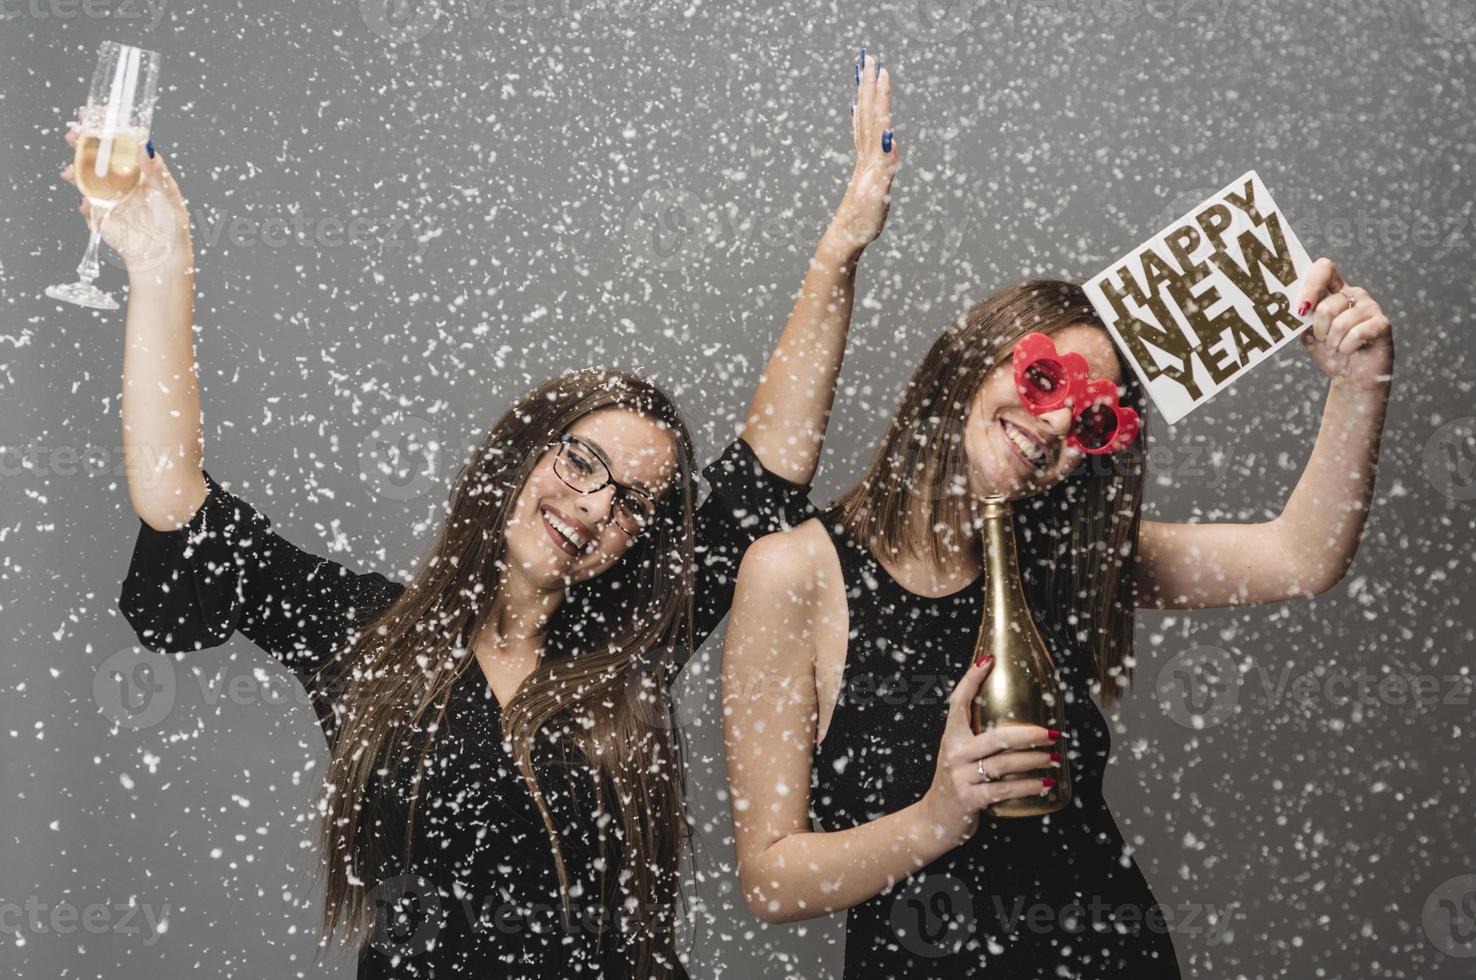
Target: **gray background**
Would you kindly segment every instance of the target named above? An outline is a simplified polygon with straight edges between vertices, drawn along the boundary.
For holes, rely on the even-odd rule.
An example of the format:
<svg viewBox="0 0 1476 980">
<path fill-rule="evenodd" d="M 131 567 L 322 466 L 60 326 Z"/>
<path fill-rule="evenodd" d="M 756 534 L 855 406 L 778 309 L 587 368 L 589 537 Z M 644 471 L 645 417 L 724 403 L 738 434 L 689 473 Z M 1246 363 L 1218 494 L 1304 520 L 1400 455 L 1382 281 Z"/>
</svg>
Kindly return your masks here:
<svg viewBox="0 0 1476 980">
<path fill-rule="evenodd" d="M 138 689 L 122 709 L 113 670 L 148 681 L 115 601 L 137 528 L 119 471 L 118 400 L 123 317 L 57 307 L 40 290 L 69 277 L 85 239 L 73 192 L 53 176 L 67 157 L 58 129 L 82 99 L 98 41 L 116 37 L 164 52 L 164 91 L 153 134 L 190 196 L 200 268 L 197 323 L 210 469 L 302 545 L 364 568 L 404 571 L 427 543 L 459 460 L 516 392 L 563 369 L 590 364 L 635 367 L 669 386 L 685 409 L 706 459 L 728 441 L 848 171 L 851 65 L 864 42 L 895 70 L 902 169 L 889 230 L 864 260 L 843 388 L 814 496 L 828 502 L 864 462 L 911 367 L 949 317 L 1003 284 L 1034 272 L 1084 278 L 1241 171 L 1256 166 L 1314 255 L 1328 253 L 1381 300 L 1395 323 L 1398 364 L 1373 513 L 1354 569 L 1317 600 L 1235 611 L 1141 615 L 1137 692 L 1118 710 L 1107 795 L 1160 900 L 1180 915 L 1174 941 L 1187 976 L 1469 977 L 1476 871 L 1471 829 L 1472 697 L 1449 679 L 1470 673 L 1472 522 L 1472 166 L 1476 16 L 1471 0 L 1397 0 L 1254 6 L 1236 0 L 747 6 L 681 0 L 422 2 L 385 17 L 384 4 L 4 1 L 0 32 L 4 117 L 0 308 L 4 677 L 0 687 L 0 967 L 25 977 L 352 975 L 345 957 L 312 964 L 318 898 L 311 799 L 327 755 L 289 674 L 243 640 L 161 667 L 174 691 Z M 1260 520 L 1277 514 L 1310 450 L 1326 384 L 1297 344 L 1172 429 L 1155 422 L 1148 512 L 1161 519 Z M 692 797 L 703 834 L 694 977 L 832 977 L 841 956 L 842 918 L 776 928 L 757 922 L 737 899 L 722 773 L 714 640 L 681 684 L 694 757 Z M 1429 704 L 1357 680 L 1384 676 L 1437 686 Z M 1187 716 L 1185 679 L 1216 673 L 1199 725 Z M 103 285 L 122 289 L 121 269 L 106 265 Z"/>
</svg>

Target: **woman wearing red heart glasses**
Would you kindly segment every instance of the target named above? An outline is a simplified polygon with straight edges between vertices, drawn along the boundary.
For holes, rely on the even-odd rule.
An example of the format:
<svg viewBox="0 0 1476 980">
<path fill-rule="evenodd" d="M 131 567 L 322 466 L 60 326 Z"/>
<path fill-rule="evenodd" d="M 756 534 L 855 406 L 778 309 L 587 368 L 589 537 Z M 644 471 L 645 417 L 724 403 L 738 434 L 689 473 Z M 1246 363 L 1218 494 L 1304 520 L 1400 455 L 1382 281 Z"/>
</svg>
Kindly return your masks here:
<svg viewBox="0 0 1476 980">
<path fill-rule="evenodd" d="M 992 295 L 945 331 L 918 366 L 868 469 L 821 517 L 756 542 L 743 560 L 724 655 L 724 708 L 738 860 L 745 899 L 758 916 L 779 923 L 847 910 L 844 977 L 1177 978 L 1172 911 L 1159 906 L 1102 796 L 1110 733 L 1097 701 L 1109 706 L 1130 684 L 1134 609 L 1250 605 L 1316 594 L 1334 586 L 1351 562 L 1368 508 L 1392 363 L 1391 330 L 1377 304 L 1323 259 L 1313 267 L 1301 310 L 1317 309 L 1303 342 L 1331 384 L 1313 457 L 1277 520 L 1244 524 L 1170 524 L 1142 518 L 1144 395 L 1079 286 L 1057 281 L 1029 281 Z M 990 493 L 1012 497 L 1026 596 L 1057 661 L 1067 730 L 1019 726 L 973 735 L 967 710 L 991 666 L 988 659 L 967 669 L 982 614 L 983 582 L 976 504 Z M 992 802 L 1044 791 L 1045 779 L 1000 780 L 999 776 L 1070 765 L 1074 799 L 1046 818 L 999 819 L 980 812 Z"/>
</svg>

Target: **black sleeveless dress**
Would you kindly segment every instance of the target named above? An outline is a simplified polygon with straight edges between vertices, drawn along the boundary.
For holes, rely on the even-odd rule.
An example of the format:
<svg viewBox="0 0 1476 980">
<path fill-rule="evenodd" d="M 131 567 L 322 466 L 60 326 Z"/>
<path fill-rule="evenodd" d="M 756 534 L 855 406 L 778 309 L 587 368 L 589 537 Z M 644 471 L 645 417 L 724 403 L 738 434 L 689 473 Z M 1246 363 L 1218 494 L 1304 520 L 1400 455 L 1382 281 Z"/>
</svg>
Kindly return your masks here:
<svg viewBox="0 0 1476 980">
<path fill-rule="evenodd" d="M 370 905 L 384 913 L 359 956 L 359 980 L 481 978 L 504 980 L 622 980 L 630 974 L 614 923 L 621 914 L 620 894 L 602 893 L 600 866 L 619 867 L 618 856 L 600 860 L 600 828 L 614 816 L 597 804 L 594 769 L 556 730 L 547 729 L 532 741 L 533 764 L 556 827 L 575 898 L 572 929 L 563 921 L 561 890 L 547 827 L 501 733 L 501 706 L 474 663 L 458 679 L 421 791 L 408 866 L 400 857 L 412 786 L 403 767 L 372 795 L 386 853 L 384 872 L 370 889 Z M 397 599 L 405 587 L 375 571 L 360 571 L 297 547 L 248 501 L 228 491 L 207 472 L 208 498 L 185 527 L 162 533 L 141 522 L 118 604 L 144 646 L 159 653 L 184 653 L 221 645 L 237 631 L 289 668 L 308 691 L 329 744 L 337 737 L 335 710 L 344 686 L 336 656 L 348 637 Z M 739 438 L 702 471 L 712 490 L 695 515 L 695 634 L 697 645 L 717 626 L 730 607 L 742 554 L 757 537 L 797 524 L 813 514 L 807 488 L 767 470 L 748 444 Z"/>
<path fill-rule="evenodd" d="M 984 812 L 973 838 L 847 914 L 844 976 L 847 980 L 953 978 L 1028 980 L 1039 978 L 1177 980 L 1180 976 L 1168 930 L 1172 920 L 1158 905 L 1103 799 L 1102 782 L 1110 747 L 1109 726 L 1088 692 L 1092 668 L 1088 653 L 1036 616 L 1059 668 L 1068 728 L 1059 745 L 1071 767 L 1073 799 L 1066 809 L 1042 818 L 995 818 Z M 834 508 L 821 515 L 839 556 L 847 595 L 850 639 L 836 708 L 812 764 L 811 813 L 816 831 L 836 831 L 866 823 L 919 801 L 931 785 L 950 692 L 969 664 L 983 613 L 983 575 L 955 594 L 927 599 L 896 583 L 870 552 L 840 529 Z"/>
</svg>

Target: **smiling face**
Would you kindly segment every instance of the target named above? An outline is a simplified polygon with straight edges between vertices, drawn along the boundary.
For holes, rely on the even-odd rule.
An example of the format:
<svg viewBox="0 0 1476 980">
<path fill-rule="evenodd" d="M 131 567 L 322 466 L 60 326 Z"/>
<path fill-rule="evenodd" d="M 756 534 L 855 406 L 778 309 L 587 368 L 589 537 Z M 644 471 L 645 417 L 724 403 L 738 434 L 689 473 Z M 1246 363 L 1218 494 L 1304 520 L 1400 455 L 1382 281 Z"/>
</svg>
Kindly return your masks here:
<svg viewBox="0 0 1476 980">
<path fill-rule="evenodd" d="M 1014 500 L 1040 493 L 1066 478 L 1086 457 L 1081 451 L 1067 445 L 1073 418 L 1070 404 L 1036 417 L 1025 408 L 1015 387 L 1011 350 L 990 371 L 971 403 L 966 422 L 964 443 L 969 465 L 968 478 L 971 492 L 978 496 L 998 493 Z M 1121 369 L 1112 340 L 1101 327 L 1077 322 L 1050 335 L 1059 353 L 1074 351 L 1086 358 L 1092 378 L 1107 378 L 1121 384 Z"/>
<path fill-rule="evenodd" d="M 547 447 L 525 482 L 506 528 L 506 553 L 512 569 L 543 590 L 557 590 L 595 577 L 611 567 L 635 542 L 620 525 L 622 497 L 632 506 L 656 507 L 665 496 L 677 467 L 677 452 L 672 434 L 657 421 L 627 408 L 612 407 L 590 412 L 571 425 L 565 435 L 572 437 L 556 470 L 559 446 Z M 580 493 L 560 476 L 561 471 L 578 485 L 586 480 L 593 484 L 605 478 L 602 462 L 618 485 L 644 491 L 646 496 L 627 494 L 614 484 L 590 493 Z"/>
</svg>

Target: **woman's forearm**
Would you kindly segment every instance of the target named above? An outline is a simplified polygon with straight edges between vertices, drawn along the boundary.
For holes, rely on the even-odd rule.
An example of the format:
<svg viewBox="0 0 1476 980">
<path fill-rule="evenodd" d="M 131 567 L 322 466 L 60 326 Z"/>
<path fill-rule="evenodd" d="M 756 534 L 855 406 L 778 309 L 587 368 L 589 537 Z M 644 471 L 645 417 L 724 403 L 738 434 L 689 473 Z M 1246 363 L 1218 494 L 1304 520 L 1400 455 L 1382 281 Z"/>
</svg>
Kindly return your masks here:
<svg viewBox="0 0 1476 980">
<path fill-rule="evenodd" d="M 1309 564 L 1305 580 L 1315 583 L 1315 591 L 1322 591 L 1339 581 L 1352 563 L 1366 522 L 1374 488 L 1377 462 L 1390 388 L 1389 383 L 1364 388 L 1335 380 L 1330 385 L 1316 442 L 1309 461 L 1277 521 L 1289 551 Z"/>
<path fill-rule="evenodd" d="M 193 259 L 188 253 L 171 257 L 158 267 L 131 272 L 127 308 L 122 399 L 122 439 L 131 506 L 146 523 L 159 530 L 170 530 L 188 521 L 205 499 L 206 488 L 201 471 L 203 447 L 199 390 L 193 346 Z"/>
<path fill-rule="evenodd" d="M 862 250 L 832 230 L 822 238 L 789 318 L 760 379 L 746 417 L 743 436 L 767 469 L 793 482 L 806 485 L 812 480 L 818 463 L 850 327 L 857 264 Z"/>
<path fill-rule="evenodd" d="M 839 831 L 795 833 L 772 844 L 762 854 L 741 868 L 745 898 L 750 908 L 764 920 L 776 923 L 807 919 L 846 909 L 871 899 L 906 876 L 920 870 L 957 845 L 957 840 L 949 840 L 943 823 L 932 816 L 926 797 L 910 806 L 857 827 Z"/>
</svg>

